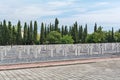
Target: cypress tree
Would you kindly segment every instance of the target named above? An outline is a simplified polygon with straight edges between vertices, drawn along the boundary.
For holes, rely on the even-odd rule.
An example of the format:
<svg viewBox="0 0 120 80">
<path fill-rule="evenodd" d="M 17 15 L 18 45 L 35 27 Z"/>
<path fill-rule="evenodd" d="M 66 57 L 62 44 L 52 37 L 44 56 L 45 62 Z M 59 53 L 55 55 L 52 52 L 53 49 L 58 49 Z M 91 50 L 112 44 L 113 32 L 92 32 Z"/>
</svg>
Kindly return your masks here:
<svg viewBox="0 0 120 80">
<path fill-rule="evenodd" d="M 64 35 L 67 35 L 68 33 L 68 29 L 66 25 L 65 28 Z"/>
<path fill-rule="evenodd" d="M 8 44 L 12 44 L 12 30 L 11 26 L 12 26 L 11 22 L 9 20 L 8 25 Z"/>
<path fill-rule="evenodd" d="M 40 36 L 40 43 L 43 44 L 45 39 L 44 29 L 44 25 L 45 24 L 41 23 L 41 27 Z"/>
<path fill-rule="evenodd" d="M 72 27 L 70 26 L 69 25 L 68 35 L 71 36 Z"/>
<path fill-rule="evenodd" d="M 111 38 L 112 40 L 111 35 L 111 31 L 108 32 L 107 41 L 110 42 L 111 42 Z"/>
<path fill-rule="evenodd" d="M 120 29 L 118 31 L 120 34 Z"/>
<path fill-rule="evenodd" d="M 114 42 L 115 41 L 114 36 L 114 30 L 112 26 L 112 32 L 111 36 L 112 38 L 112 42 Z"/>
<path fill-rule="evenodd" d="M 50 22 L 50 33 L 52 30 L 52 24 Z"/>
<path fill-rule="evenodd" d="M 27 23 L 25 21 L 24 26 L 24 31 L 23 38 L 24 42 L 22 43 L 26 44 L 27 42 L 27 36 L 28 32 L 27 27 Z"/>
<path fill-rule="evenodd" d="M 47 33 L 46 31 L 47 35 L 50 33 L 50 29 L 51 28 L 47 27 Z"/>
<path fill-rule="evenodd" d="M 30 44 L 33 44 L 33 39 L 34 41 L 33 36 L 33 28 L 32 21 L 30 21 Z"/>
<path fill-rule="evenodd" d="M 27 37 L 27 44 L 31 44 L 30 33 L 30 27 L 28 25 Z"/>
<path fill-rule="evenodd" d="M 65 30 L 64 31 L 64 26 L 62 26 L 62 30 L 61 31 L 62 37 L 63 37 Z"/>
<path fill-rule="evenodd" d="M 55 20 L 55 31 L 58 31 L 58 26 L 59 22 L 57 18 Z"/>
<path fill-rule="evenodd" d="M 97 24 L 95 22 L 94 31 L 95 33 L 97 30 Z"/>
<path fill-rule="evenodd" d="M 34 43 L 38 42 L 37 41 L 37 21 L 35 21 L 34 24 Z"/>
<path fill-rule="evenodd" d="M 77 22 L 75 22 L 74 27 L 74 39 L 75 43 L 78 43 L 79 39 L 78 41 L 78 26 Z"/>
<path fill-rule="evenodd" d="M 87 37 L 88 32 L 87 27 L 87 23 L 85 26 L 85 37 Z"/>
<path fill-rule="evenodd" d="M 55 31 L 55 25 L 52 24 L 52 31 Z"/>
<path fill-rule="evenodd" d="M 17 33 L 15 29 L 15 26 L 13 26 L 12 29 L 12 44 L 16 44 L 16 41 Z"/>
<path fill-rule="evenodd" d="M 3 20 L 3 44 L 6 45 L 8 44 L 8 29 L 6 24 L 6 20 Z"/>
<path fill-rule="evenodd" d="M 16 40 L 18 45 L 21 45 L 22 44 L 22 40 L 21 29 L 21 23 L 22 22 L 18 21 L 17 28 L 17 38 L 16 36 L 17 39 Z"/>
<path fill-rule="evenodd" d="M 82 42 L 85 43 L 86 42 L 87 34 L 88 34 L 87 29 L 87 24 L 86 24 L 84 29 Z"/>
<path fill-rule="evenodd" d="M 83 29 L 82 26 L 83 25 L 79 26 L 79 42 L 82 42 L 83 33 Z"/>
<path fill-rule="evenodd" d="M 46 36 L 44 36 L 46 40 L 47 34 L 47 28 L 45 23 L 44 35 Z"/>
<path fill-rule="evenodd" d="M 0 22 L 0 45 L 2 45 L 3 41 L 3 29 L 2 22 Z"/>
</svg>

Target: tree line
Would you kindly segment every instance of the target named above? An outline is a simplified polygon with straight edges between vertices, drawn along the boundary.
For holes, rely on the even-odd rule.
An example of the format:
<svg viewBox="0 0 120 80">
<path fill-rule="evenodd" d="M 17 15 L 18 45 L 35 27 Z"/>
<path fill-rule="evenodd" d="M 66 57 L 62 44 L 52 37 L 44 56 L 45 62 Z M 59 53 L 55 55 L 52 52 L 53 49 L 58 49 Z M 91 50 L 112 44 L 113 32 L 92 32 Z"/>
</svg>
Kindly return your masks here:
<svg viewBox="0 0 120 80">
<path fill-rule="evenodd" d="M 6 22 L 6 20 L 4 20 L 1 22 L 0 23 L 0 45 L 22 45 L 45 44 L 67 44 L 88 43 L 101 43 L 116 42 L 120 42 L 120 29 L 116 31 L 115 32 L 113 27 L 110 31 L 103 31 L 103 27 L 97 25 L 97 23 L 95 23 L 94 28 L 94 32 L 90 34 L 91 33 L 88 33 L 87 23 L 85 26 L 80 25 L 76 22 L 71 26 L 67 26 L 65 25 L 59 26 L 59 21 L 56 17 L 54 24 L 52 24 L 46 25 L 46 24 L 42 22 L 40 26 L 40 28 L 38 31 L 38 26 L 37 21 L 30 21 L 30 23 L 29 24 L 25 22 L 23 26 L 21 25 L 21 21 L 18 21 L 17 25 L 12 25 L 11 21 Z"/>
</svg>

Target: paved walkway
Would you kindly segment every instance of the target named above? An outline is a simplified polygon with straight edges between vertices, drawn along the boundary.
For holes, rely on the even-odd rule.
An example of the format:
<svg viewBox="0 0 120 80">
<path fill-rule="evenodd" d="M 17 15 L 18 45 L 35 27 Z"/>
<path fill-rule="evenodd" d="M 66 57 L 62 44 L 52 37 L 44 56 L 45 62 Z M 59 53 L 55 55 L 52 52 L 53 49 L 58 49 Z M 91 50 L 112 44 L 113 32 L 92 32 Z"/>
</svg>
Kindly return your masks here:
<svg viewBox="0 0 120 80">
<path fill-rule="evenodd" d="M 120 58 L 115 58 L 117 59 L 113 58 L 115 59 L 109 59 L 109 60 L 107 59 L 103 61 L 101 61 L 94 63 L 84 64 L 80 64 L 64 66 L 45 67 L 41 68 L 32 68 L 26 69 L 10 70 L 0 71 L 0 80 L 120 80 Z"/>
<path fill-rule="evenodd" d="M 3 70 L 7 70 L 20 69 L 30 68 L 41 67 L 46 67 L 55 66 L 66 65 L 75 64 L 86 63 L 90 63 L 102 61 L 109 60 L 115 60 L 120 59 L 120 57 L 118 57 L 114 56 L 116 57 L 106 58 L 99 58 L 85 59 L 80 59 L 72 60 L 58 61 L 42 62 L 32 63 L 28 63 L 24 64 L 26 63 L 20 64 L 15 64 L 9 65 L 11 64 L 7 65 L 1 65 L 0 67 L 0 71 Z"/>
</svg>

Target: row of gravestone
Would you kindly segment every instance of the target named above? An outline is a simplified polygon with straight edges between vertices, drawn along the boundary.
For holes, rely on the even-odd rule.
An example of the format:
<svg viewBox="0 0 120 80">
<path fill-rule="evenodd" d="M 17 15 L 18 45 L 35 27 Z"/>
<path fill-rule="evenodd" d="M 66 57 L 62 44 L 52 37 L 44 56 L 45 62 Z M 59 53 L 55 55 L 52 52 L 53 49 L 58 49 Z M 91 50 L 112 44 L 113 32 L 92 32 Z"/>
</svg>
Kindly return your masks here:
<svg viewBox="0 0 120 80">
<path fill-rule="evenodd" d="M 25 45 L 21 46 L 23 45 L 19 46 L 0 46 L 0 59 L 1 61 L 6 60 L 10 60 L 14 59 L 12 60 L 21 59 L 27 59 L 42 58 L 55 57 L 70 56 L 88 55 L 99 54 L 114 53 L 119 53 L 120 51 L 120 43 L 102 43 L 100 44 L 74 44 L 60 45 L 62 44 L 58 45 L 39 45 L 23 46 Z"/>
</svg>

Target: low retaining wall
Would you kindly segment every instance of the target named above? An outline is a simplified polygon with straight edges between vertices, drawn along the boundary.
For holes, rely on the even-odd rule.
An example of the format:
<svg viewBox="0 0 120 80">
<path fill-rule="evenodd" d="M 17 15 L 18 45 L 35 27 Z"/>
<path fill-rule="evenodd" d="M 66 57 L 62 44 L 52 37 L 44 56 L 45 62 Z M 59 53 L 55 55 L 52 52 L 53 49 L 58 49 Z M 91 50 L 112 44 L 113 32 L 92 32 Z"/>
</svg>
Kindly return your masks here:
<svg viewBox="0 0 120 80">
<path fill-rule="evenodd" d="M 120 52 L 120 43 L 101 43 L 99 44 L 68 44 L 52 45 L 28 45 L 30 46 L 24 45 L 19 45 L 21 46 L 16 45 L 11 47 L 12 46 L 0 46 L 0 65 L 4 64 L 8 64 L 25 63 L 36 62 L 45 61 L 49 61 L 54 60 L 52 61 L 65 60 L 69 60 L 78 58 L 82 58 L 97 57 L 110 56 L 117 53 L 119 54 Z"/>
</svg>

